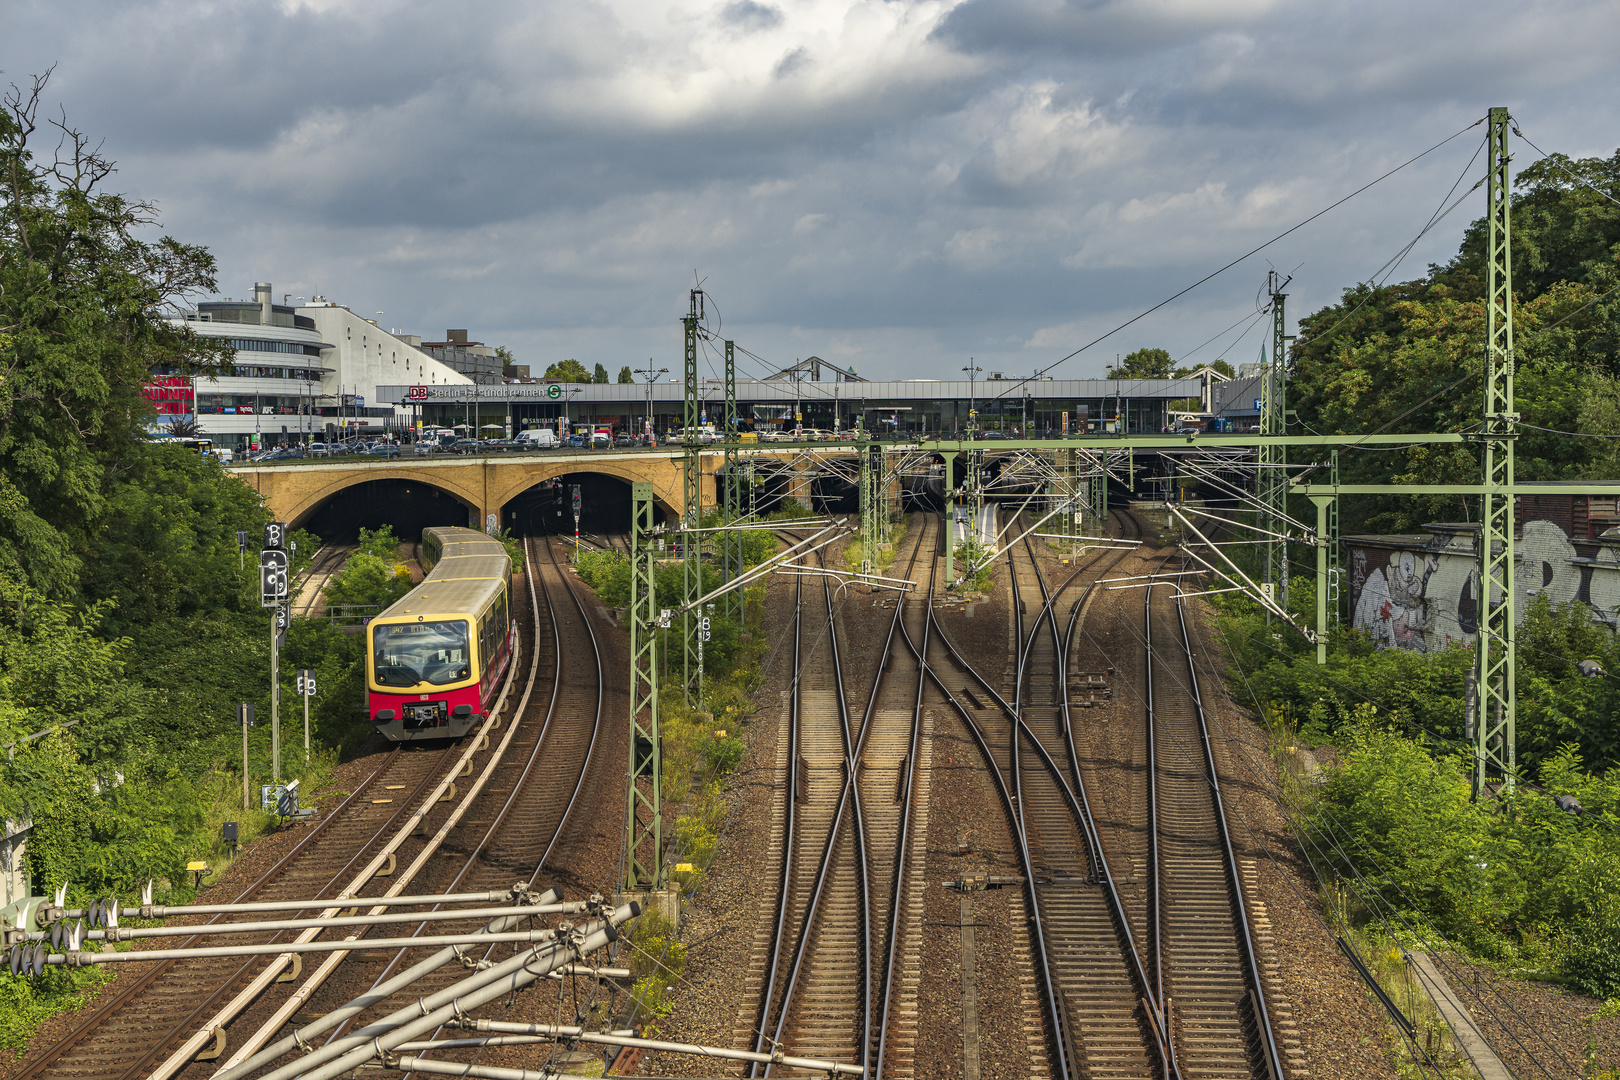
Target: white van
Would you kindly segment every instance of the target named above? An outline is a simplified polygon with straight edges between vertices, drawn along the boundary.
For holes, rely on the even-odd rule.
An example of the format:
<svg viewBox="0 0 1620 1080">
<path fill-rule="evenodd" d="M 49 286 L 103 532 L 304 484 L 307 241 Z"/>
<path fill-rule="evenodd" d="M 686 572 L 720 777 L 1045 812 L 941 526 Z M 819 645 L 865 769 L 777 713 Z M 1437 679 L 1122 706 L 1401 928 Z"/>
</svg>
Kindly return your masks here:
<svg viewBox="0 0 1620 1080">
<path fill-rule="evenodd" d="M 520 433 L 516 441 L 520 449 L 548 449 L 555 448 L 559 443 L 556 435 L 553 429 L 544 427 L 527 429 Z"/>
</svg>

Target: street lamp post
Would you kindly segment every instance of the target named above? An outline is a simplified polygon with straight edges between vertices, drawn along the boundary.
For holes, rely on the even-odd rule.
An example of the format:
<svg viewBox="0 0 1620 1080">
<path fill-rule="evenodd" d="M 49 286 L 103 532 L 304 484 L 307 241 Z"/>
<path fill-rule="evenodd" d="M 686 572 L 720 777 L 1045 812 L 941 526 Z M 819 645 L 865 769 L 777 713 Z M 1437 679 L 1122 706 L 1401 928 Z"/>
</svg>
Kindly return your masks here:
<svg viewBox="0 0 1620 1080">
<path fill-rule="evenodd" d="M 655 369 L 651 367 L 653 361 L 649 357 L 649 367 L 645 369 L 636 369 L 635 374 L 644 376 L 647 381 L 647 411 L 645 416 L 646 434 L 650 436 L 653 431 L 652 396 L 652 386 L 658 376 L 669 373 L 667 368 Z"/>
<path fill-rule="evenodd" d="M 563 434 L 565 438 L 568 433 L 569 424 L 568 413 L 568 403 L 571 399 L 573 395 L 583 392 L 583 387 L 571 386 L 567 390 L 563 398 Z"/>
<path fill-rule="evenodd" d="M 982 371 L 982 367 L 974 366 L 970 356 L 970 364 L 960 369 L 968 373 L 970 384 L 970 407 L 969 416 L 971 425 L 976 414 L 975 385 L 975 378 L 977 373 Z"/>
</svg>

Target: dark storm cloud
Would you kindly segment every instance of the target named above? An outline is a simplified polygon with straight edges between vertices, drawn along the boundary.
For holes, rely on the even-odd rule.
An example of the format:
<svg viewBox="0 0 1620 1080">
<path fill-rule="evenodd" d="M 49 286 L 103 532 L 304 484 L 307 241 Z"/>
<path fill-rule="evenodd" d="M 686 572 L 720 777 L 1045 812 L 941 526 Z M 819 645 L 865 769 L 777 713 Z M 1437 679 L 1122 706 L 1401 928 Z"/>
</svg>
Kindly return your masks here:
<svg viewBox="0 0 1620 1080">
<path fill-rule="evenodd" d="M 58 62 L 51 93 L 122 162 L 121 185 L 164 206 L 169 230 L 214 249 L 231 293 L 267 277 L 300 295 L 318 291 L 418 330 L 467 325 L 531 353 L 638 359 L 667 347 L 695 267 L 708 277 L 733 329 L 765 355 L 849 355 L 873 374 L 922 375 L 953 349 L 1019 371 L 1061 354 L 1479 117 L 1487 106 L 1507 103 L 1544 147 L 1607 155 L 1620 141 L 1607 71 L 1620 40 L 1612 3 L 1571 0 L 1531 9 L 1495 0 L 1473 10 L 1386 0 L 1352 5 L 1258 0 L 689 0 L 580 0 L 567 4 L 496 0 L 470 9 L 420 0 L 162 0 L 23 0 L 7 6 L 0 64 L 13 79 Z M 1473 151 L 1471 134 L 1074 364 L 1079 375 L 1140 344 L 1189 349 L 1249 310 L 1267 260 L 1297 273 L 1294 311 L 1329 301 L 1411 239 Z M 1414 250 L 1403 274 L 1449 254 L 1474 210 L 1466 207 Z"/>
<path fill-rule="evenodd" d="M 779 8 L 749 0 L 735 0 L 723 7 L 719 18 L 726 24 L 748 32 L 774 29 L 783 23 L 783 15 Z"/>
</svg>

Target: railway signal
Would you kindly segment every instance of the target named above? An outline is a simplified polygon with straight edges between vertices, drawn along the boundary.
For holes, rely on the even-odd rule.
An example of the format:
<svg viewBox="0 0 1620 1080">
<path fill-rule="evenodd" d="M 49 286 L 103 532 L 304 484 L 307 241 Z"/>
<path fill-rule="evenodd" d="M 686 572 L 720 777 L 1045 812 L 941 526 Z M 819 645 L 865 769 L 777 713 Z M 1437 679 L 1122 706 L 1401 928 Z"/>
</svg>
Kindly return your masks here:
<svg viewBox="0 0 1620 1080">
<path fill-rule="evenodd" d="M 237 721 L 241 729 L 242 737 L 243 806 L 244 812 L 250 808 L 249 797 L 248 729 L 254 725 L 254 705 L 246 703 L 238 705 L 237 716 Z"/>
<path fill-rule="evenodd" d="M 310 757 L 310 698 L 317 693 L 317 683 L 316 674 L 313 670 L 305 669 L 300 669 L 297 674 L 296 681 L 296 694 L 304 699 L 304 747 L 307 764 Z"/>
<path fill-rule="evenodd" d="M 287 597 L 289 589 L 289 560 L 286 552 L 279 549 L 264 549 L 260 555 L 261 607 L 276 607 Z"/>
<path fill-rule="evenodd" d="M 572 506 L 575 528 L 576 556 L 577 558 L 580 542 L 580 521 L 582 504 L 581 489 L 579 484 L 571 485 Z"/>
</svg>

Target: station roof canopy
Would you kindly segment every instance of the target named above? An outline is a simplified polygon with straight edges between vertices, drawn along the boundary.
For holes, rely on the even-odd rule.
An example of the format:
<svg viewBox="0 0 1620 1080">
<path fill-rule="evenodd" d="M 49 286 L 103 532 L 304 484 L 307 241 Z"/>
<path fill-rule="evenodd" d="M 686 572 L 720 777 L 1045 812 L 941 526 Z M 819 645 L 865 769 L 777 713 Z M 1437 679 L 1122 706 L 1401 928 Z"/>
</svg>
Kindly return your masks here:
<svg viewBox="0 0 1620 1080">
<path fill-rule="evenodd" d="M 974 399 L 982 405 L 998 398 L 1014 402 L 1026 397 L 1042 400 L 1129 399 L 1134 400 L 1199 398 L 1204 380 L 1196 376 L 1177 379 L 1014 379 L 966 381 L 915 380 L 843 382 L 782 379 L 736 380 L 738 402 L 768 404 L 838 400 L 842 404 L 874 400 L 896 403 Z M 540 381 L 491 385 L 445 384 L 425 386 L 389 385 L 377 387 L 378 402 L 399 404 L 522 401 L 588 403 L 645 403 L 648 398 L 648 384 L 551 383 Z M 684 389 L 680 381 L 660 381 L 650 386 L 653 403 L 671 405 L 684 400 Z M 724 385 L 720 378 L 701 379 L 702 396 L 710 401 L 723 397 Z"/>
</svg>

